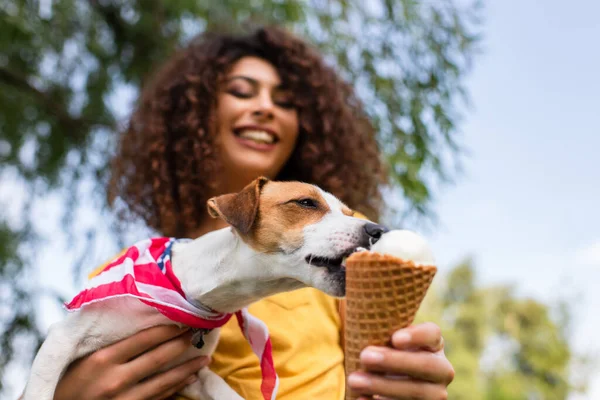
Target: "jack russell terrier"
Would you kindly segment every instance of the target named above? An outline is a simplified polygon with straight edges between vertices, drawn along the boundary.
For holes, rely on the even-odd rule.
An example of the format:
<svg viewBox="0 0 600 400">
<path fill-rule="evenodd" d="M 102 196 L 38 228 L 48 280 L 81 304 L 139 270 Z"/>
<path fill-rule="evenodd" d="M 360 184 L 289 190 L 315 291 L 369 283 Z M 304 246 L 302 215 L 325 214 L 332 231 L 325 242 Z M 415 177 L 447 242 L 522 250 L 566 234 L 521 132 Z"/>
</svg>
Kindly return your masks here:
<svg viewBox="0 0 600 400">
<path fill-rule="evenodd" d="M 224 219 L 230 226 L 185 242 L 167 238 L 151 239 L 134 245 L 90 281 L 90 285 L 66 306 L 73 311 L 65 319 L 53 325 L 34 361 L 23 399 L 28 400 L 53 400 L 56 385 L 66 369 L 73 361 L 149 327 L 166 324 L 187 325 L 197 329 L 192 341 L 195 345 L 171 365 L 175 365 L 200 355 L 211 355 L 218 343 L 219 329 L 234 312 L 261 363 L 263 374 L 262 392 L 266 399 L 275 398 L 278 382 L 272 363 L 268 334 L 256 333 L 265 326 L 245 311 L 246 306 L 264 297 L 309 286 L 336 297 L 345 295 L 345 270 L 343 260 L 359 248 L 369 248 L 388 229 L 363 219 L 354 217 L 352 211 L 332 195 L 313 185 L 296 182 L 276 182 L 260 177 L 238 193 L 211 198 L 208 202 L 209 215 Z M 191 399 L 238 400 L 242 398 L 206 366 L 198 372 L 199 379 L 179 393 Z M 158 277 L 147 277 L 155 273 Z"/>
</svg>

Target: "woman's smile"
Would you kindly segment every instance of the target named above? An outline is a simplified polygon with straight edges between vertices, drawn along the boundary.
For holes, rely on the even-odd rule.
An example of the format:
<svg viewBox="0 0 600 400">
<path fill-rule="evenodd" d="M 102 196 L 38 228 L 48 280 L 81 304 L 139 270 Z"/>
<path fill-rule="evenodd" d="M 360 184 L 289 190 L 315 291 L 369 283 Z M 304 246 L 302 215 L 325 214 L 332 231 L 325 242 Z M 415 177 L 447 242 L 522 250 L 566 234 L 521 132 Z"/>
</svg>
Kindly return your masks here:
<svg viewBox="0 0 600 400">
<path fill-rule="evenodd" d="M 273 131 L 269 129 L 255 126 L 244 126 L 242 127 L 234 128 L 233 132 L 241 144 L 255 150 L 262 151 L 270 151 L 274 150 L 279 139 L 277 134 Z"/>
</svg>

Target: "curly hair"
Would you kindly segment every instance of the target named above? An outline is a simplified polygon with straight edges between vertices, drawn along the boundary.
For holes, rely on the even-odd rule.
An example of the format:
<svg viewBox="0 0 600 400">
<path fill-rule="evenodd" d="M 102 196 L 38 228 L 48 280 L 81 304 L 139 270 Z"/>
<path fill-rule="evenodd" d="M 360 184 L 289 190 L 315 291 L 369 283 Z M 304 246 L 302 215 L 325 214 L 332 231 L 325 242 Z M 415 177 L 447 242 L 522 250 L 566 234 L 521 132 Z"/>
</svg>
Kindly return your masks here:
<svg viewBox="0 0 600 400">
<path fill-rule="evenodd" d="M 207 32 L 197 37 L 185 48 L 179 51 L 162 66 L 143 89 L 138 104 L 121 136 L 117 152 L 112 162 L 108 187 L 109 204 L 114 205 L 117 198 L 122 199 L 121 215 L 141 217 L 149 227 L 169 236 L 181 236 L 197 228 L 204 215 L 209 194 L 215 189 L 220 167 L 218 155 L 214 114 L 220 82 L 236 61 L 245 56 L 256 56 L 269 62 L 277 69 L 281 79 L 294 93 L 293 101 L 299 115 L 299 138 L 295 149 L 277 179 L 302 181 L 314 184 L 334 194 L 352 208 L 376 221 L 382 204 L 380 189 L 386 178 L 373 127 L 352 88 L 339 77 L 332 68 L 326 65 L 319 53 L 304 42 L 279 27 L 263 27 L 250 34 L 234 35 Z"/>
</svg>

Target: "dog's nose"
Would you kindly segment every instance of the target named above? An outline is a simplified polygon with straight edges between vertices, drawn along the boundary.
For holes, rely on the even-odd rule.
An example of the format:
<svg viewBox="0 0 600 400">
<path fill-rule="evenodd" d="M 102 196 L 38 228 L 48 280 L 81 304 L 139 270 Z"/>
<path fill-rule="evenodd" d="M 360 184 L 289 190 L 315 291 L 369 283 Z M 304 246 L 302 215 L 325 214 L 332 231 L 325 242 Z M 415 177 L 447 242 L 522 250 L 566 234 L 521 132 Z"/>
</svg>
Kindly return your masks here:
<svg viewBox="0 0 600 400">
<path fill-rule="evenodd" d="M 369 237 L 369 241 L 371 245 L 378 241 L 384 233 L 388 232 L 390 230 L 389 229 L 382 225 L 377 224 L 373 223 L 367 223 L 364 227 L 365 232 L 366 232 Z"/>
</svg>

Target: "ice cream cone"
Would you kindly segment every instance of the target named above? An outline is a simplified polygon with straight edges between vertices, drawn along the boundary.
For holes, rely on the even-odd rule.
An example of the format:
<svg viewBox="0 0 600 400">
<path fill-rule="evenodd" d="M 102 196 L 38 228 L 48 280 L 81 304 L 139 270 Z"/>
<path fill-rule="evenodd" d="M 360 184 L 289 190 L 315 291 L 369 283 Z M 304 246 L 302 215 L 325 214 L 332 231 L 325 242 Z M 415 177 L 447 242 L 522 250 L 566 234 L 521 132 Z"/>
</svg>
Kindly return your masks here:
<svg viewBox="0 0 600 400">
<path fill-rule="evenodd" d="M 420 265 L 392 256 L 366 251 L 352 254 L 346 261 L 346 294 L 344 339 L 345 343 L 345 360 L 346 376 L 360 369 L 359 353 L 368 345 L 383 346 L 389 345 L 392 333 L 411 324 L 437 270 L 434 265 Z M 346 400 L 355 400 L 360 396 L 353 393 L 346 387 Z"/>
</svg>

